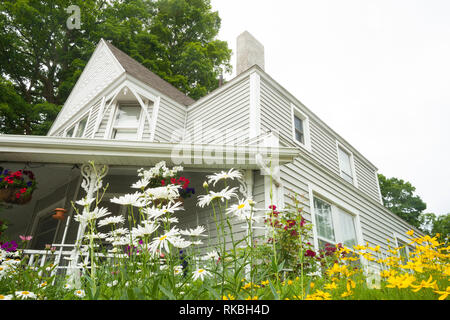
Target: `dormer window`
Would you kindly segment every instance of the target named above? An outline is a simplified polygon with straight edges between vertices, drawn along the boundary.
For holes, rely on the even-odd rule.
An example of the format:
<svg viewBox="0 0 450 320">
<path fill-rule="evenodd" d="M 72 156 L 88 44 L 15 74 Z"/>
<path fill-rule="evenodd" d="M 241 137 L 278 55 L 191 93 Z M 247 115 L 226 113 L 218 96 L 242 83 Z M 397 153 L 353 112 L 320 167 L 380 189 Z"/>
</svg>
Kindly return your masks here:
<svg viewBox="0 0 450 320">
<path fill-rule="evenodd" d="M 125 140 L 138 140 L 138 131 L 140 123 L 141 113 L 141 107 L 138 105 L 131 105 L 119 104 L 113 125 L 112 135 L 112 139 Z"/>
</svg>

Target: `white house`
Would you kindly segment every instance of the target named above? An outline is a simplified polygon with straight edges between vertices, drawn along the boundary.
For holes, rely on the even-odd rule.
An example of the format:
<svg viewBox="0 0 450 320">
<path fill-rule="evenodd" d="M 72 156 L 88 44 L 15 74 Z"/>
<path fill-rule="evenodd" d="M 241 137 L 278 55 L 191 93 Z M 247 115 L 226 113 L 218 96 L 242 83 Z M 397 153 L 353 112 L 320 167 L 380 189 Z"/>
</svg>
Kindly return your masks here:
<svg viewBox="0 0 450 320">
<path fill-rule="evenodd" d="M 334 243 L 380 245 L 383 253 L 388 249 L 386 240 L 406 242 L 405 232 L 414 228 L 385 208 L 382 204 L 377 175 L 377 168 L 345 140 L 264 71 L 264 47 L 248 33 L 244 32 L 238 37 L 236 77 L 196 102 L 106 41 L 101 40 L 51 128 L 46 136 L 0 135 L 0 166 L 17 170 L 27 168 L 34 172 L 39 186 L 28 205 L 14 205 L 0 214 L 12 222 L 9 233 L 17 239 L 19 234 L 34 235 L 29 249 L 43 249 L 45 244 L 73 244 L 79 235 L 79 224 L 72 219 L 60 220 L 52 219 L 53 209 L 60 207 L 67 209 L 69 217 L 73 212 L 71 202 L 84 196 L 88 189 L 80 188 L 83 178 L 90 180 L 89 161 L 108 166 L 103 181 L 110 184 L 103 205 L 115 211 L 121 209 L 107 199 L 130 191 L 130 185 L 137 180 L 136 170 L 164 160 L 170 165 L 182 165 L 199 194 L 207 174 L 229 168 L 242 169 L 246 182 L 240 186 L 243 194 L 253 197 L 260 209 L 267 208 L 272 203 L 280 207 L 289 200 L 287 196 L 295 192 L 303 196 L 305 218 L 314 224 L 314 243 L 317 248 L 325 243 Z M 180 219 L 187 226 L 200 224 L 211 225 L 207 210 L 195 206 L 195 197 L 185 201 L 186 212 Z M 267 173 L 273 167 L 274 184 Z M 245 230 L 236 225 L 236 233 L 244 234 Z"/>
</svg>

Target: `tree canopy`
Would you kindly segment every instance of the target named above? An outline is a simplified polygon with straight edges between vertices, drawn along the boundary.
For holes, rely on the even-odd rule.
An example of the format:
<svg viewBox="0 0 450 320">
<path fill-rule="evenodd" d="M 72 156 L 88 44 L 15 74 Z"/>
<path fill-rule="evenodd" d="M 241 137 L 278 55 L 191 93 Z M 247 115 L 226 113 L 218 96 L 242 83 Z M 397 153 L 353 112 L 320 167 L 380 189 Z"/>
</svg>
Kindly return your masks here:
<svg viewBox="0 0 450 320">
<path fill-rule="evenodd" d="M 197 99 L 217 88 L 220 73 L 231 72 L 231 52 L 226 42 L 217 39 L 221 21 L 217 12 L 213 12 L 209 0 L 89 0 L 5 0 L 0 3 L 0 132 L 22 134 L 45 134 L 71 91 L 100 39 L 110 40 L 113 44 L 192 98 Z M 66 23 L 71 14 L 65 10 L 71 5 L 80 7 L 81 29 L 69 29 Z"/>
<path fill-rule="evenodd" d="M 426 204 L 419 196 L 415 194 L 416 188 L 411 183 L 395 177 L 388 178 L 381 174 L 378 175 L 380 188 L 384 206 L 413 226 L 418 228 L 424 232 L 431 235 L 435 235 L 439 233 L 442 237 L 442 239 L 448 238 L 450 234 L 450 213 L 443 215 L 437 215 L 434 213 L 425 213 L 426 208 Z"/>
</svg>

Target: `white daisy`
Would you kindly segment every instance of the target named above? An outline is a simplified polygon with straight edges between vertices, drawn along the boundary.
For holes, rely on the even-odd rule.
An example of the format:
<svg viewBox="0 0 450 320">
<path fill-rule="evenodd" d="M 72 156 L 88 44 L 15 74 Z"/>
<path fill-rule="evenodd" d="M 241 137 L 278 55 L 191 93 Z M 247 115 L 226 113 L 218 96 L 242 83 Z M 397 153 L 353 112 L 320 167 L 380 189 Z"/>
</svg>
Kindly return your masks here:
<svg viewBox="0 0 450 320">
<path fill-rule="evenodd" d="M 236 179 L 240 179 L 242 178 L 242 174 L 238 171 L 233 169 L 233 168 L 228 171 L 229 172 L 222 171 L 219 173 L 207 176 L 209 184 L 210 183 L 214 182 L 213 185 L 214 187 L 218 181 L 225 179 L 229 179 L 233 180 Z"/>
<path fill-rule="evenodd" d="M 175 185 L 169 185 L 165 186 L 152 188 L 145 190 L 145 194 L 149 199 L 153 201 L 156 200 L 168 200 L 169 202 L 173 202 L 180 197 L 179 192 L 179 186 Z"/>
<path fill-rule="evenodd" d="M 84 223 L 95 220 L 111 214 L 111 212 L 109 212 L 107 208 L 100 208 L 96 207 L 91 211 L 84 209 L 82 214 L 77 214 L 74 219 L 79 222 L 86 222 Z"/>
<path fill-rule="evenodd" d="M 32 292 L 28 291 L 16 291 L 14 295 L 21 299 L 36 299 L 36 295 Z"/>
<path fill-rule="evenodd" d="M 137 191 L 133 194 L 125 194 L 124 196 L 120 196 L 119 198 L 114 197 L 114 198 L 110 200 L 111 202 L 123 205 L 131 205 L 137 207 L 143 207 L 146 205 L 145 201 L 142 197 L 142 193 L 141 193 Z"/>
<path fill-rule="evenodd" d="M 157 230 L 159 226 L 156 224 L 147 222 L 146 224 L 145 221 L 143 225 L 138 225 L 137 227 L 133 227 L 132 231 L 131 232 L 133 237 L 136 238 L 142 238 L 146 236 L 148 236 L 152 234 Z"/>
<path fill-rule="evenodd" d="M 206 269 L 200 268 L 193 272 L 193 279 L 194 281 L 198 279 L 203 280 L 205 276 L 212 276 L 212 274 L 208 271 Z"/>
<path fill-rule="evenodd" d="M 14 295 L 4 295 L 0 294 L 0 300 L 12 300 L 13 296 Z"/>
<path fill-rule="evenodd" d="M 176 211 L 180 210 L 184 210 L 184 209 L 181 202 L 177 202 L 173 203 L 171 202 L 170 204 L 164 205 L 160 208 L 153 206 L 149 208 L 144 208 L 143 210 L 149 219 L 155 219 L 161 216 L 169 213 L 172 214 Z"/>
<path fill-rule="evenodd" d="M 151 181 L 145 178 L 143 178 L 136 182 L 137 183 L 132 184 L 131 188 L 140 189 L 144 189 L 149 183 Z"/>
<path fill-rule="evenodd" d="M 113 225 L 124 223 L 125 221 L 124 217 L 121 215 L 117 215 L 119 216 L 106 217 L 108 218 L 103 219 L 98 222 L 98 226 L 100 227 L 112 224 L 115 224 Z"/>
<path fill-rule="evenodd" d="M 179 232 L 177 228 L 174 228 L 159 237 L 155 237 L 152 242 L 150 246 L 150 250 L 154 256 L 157 252 L 163 251 L 161 250 L 163 249 L 168 252 L 169 252 L 169 243 L 175 244 L 174 243 L 174 242 L 179 241 L 180 237 L 179 236 Z"/>
<path fill-rule="evenodd" d="M 95 199 L 96 198 L 87 199 L 87 197 L 83 198 L 75 202 L 77 204 L 83 206 L 89 206 Z"/>
<path fill-rule="evenodd" d="M 194 237 L 199 237 L 201 236 L 206 237 L 206 235 L 202 234 L 207 230 L 202 226 L 198 226 L 194 229 L 184 230 L 180 230 L 180 232 L 182 235 Z"/>
<path fill-rule="evenodd" d="M 76 290 L 74 292 L 75 295 L 81 298 L 85 297 L 85 295 L 86 295 L 84 290 L 80 289 Z"/>
<path fill-rule="evenodd" d="M 222 202 L 226 199 L 228 200 L 232 197 L 237 197 L 237 196 L 235 192 L 237 190 L 237 186 L 230 189 L 227 186 L 226 188 L 222 190 L 219 192 L 210 191 L 209 194 L 199 196 L 199 198 L 198 205 L 203 208 L 204 207 L 209 204 L 214 200 L 221 200 Z"/>
<path fill-rule="evenodd" d="M 215 261 L 219 259 L 219 255 L 217 251 L 212 251 L 208 253 L 203 257 L 202 256 L 202 260 L 211 260 L 211 259 L 215 260 Z"/>
<path fill-rule="evenodd" d="M 175 266 L 174 269 L 174 275 L 180 275 L 182 273 L 183 269 L 183 268 L 180 264 L 179 266 Z"/>
</svg>

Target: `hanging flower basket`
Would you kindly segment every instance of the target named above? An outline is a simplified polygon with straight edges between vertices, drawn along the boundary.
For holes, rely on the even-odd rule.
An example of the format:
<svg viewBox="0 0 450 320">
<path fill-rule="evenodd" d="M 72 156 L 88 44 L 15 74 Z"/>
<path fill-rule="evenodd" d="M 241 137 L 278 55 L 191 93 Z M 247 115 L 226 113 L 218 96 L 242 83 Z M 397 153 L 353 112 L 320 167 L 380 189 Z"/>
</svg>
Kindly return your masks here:
<svg viewBox="0 0 450 320">
<path fill-rule="evenodd" d="M 33 173 L 28 170 L 24 170 L 12 171 L 8 169 L 4 169 L 0 166 L 0 201 L 7 203 L 23 205 L 31 201 L 32 194 L 36 188 L 36 181 Z"/>
</svg>

